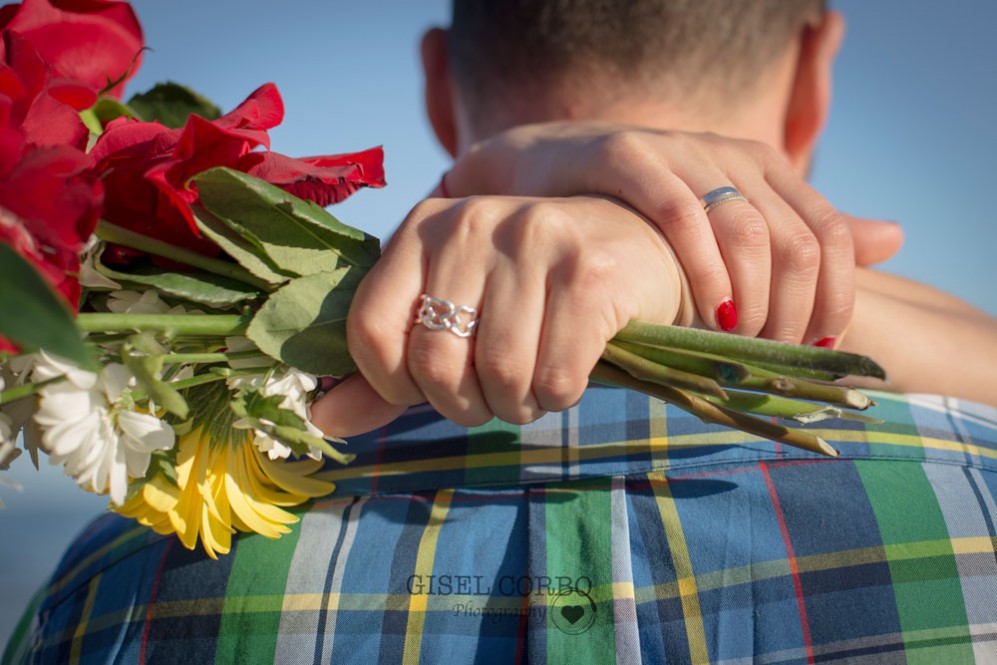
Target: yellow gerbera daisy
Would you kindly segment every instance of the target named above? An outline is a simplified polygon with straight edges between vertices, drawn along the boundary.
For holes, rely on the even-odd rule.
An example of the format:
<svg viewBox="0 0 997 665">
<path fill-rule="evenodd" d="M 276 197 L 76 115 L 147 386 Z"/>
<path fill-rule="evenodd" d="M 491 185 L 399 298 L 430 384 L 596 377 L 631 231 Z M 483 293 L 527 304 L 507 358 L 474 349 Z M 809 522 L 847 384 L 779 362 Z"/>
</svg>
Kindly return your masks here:
<svg viewBox="0 0 997 665">
<path fill-rule="evenodd" d="M 176 485 L 159 474 L 148 480 L 121 506 L 114 509 L 121 515 L 133 518 L 161 534 L 176 533 L 188 550 L 195 547 L 199 537 L 206 552 L 212 559 L 231 550 L 231 535 L 236 531 L 253 532 L 275 539 L 290 531 L 289 526 L 300 518 L 282 508 L 299 505 L 313 498 L 329 494 L 335 484 L 312 477 L 324 465 L 321 461 L 305 458 L 299 461 L 271 460 L 253 445 L 249 433 L 244 430 L 231 429 L 227 441 L 217 441 L 217 429 L 211 437 L 203 426 L 197 428 L 179 437 L 176 464 Z"/>
</svg>

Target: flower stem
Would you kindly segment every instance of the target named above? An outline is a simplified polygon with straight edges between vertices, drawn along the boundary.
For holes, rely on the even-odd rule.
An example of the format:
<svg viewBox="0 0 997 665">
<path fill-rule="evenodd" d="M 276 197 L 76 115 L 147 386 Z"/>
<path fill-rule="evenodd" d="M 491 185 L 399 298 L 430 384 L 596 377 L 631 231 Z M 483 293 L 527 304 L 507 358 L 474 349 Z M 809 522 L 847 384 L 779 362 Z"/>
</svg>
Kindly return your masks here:
<svg viewBox="0 0 997 665">
<path fill-rule="evenodd" d="M 821 438 L 806 432 L 771 423 L 741 412 L 711 403 L 701 397 L 670 386 L 654 384 L 637 379 L 626 372 L 604 361 L 600 361 L 592 371 L 590 378 L 599 383 L 624 387 L 640 391 L 673 404 L 695 415 L 705 421 L 729 426 L 757 436 L 780 442 L 805 450 L 837 458 L 838 452 Z"/>
<path fill-rule="evenodd" d="M 189 388 L 223 380 L 233 377 L 244 376 L 254 376 L 264 374 L 270 368 L 249 368 L 240 370 L 232 370 L 228 372 L 213 372 L 197 375 L 188 379 L 181 380 L 170 383 L 169 386 L 177 391 Z"/>
<path fill-rule="evenodd" d="M 632 376 L 643 381 L 689 389 L 699 393 L 709 394 L 722 400 L 727 398 L 726 394 L 716 381 L 711 378 L 660 364 L 619 347 L 610 342 L 602 354 L 604 360 L 624 370 Z"/>
<path fill-rule="evenodd" d="M 156 314 L 94 313 L 80 313 L 76 320 L 77 327 L 84 332 L 116 332 L 150 330 L 180 336 L 227 336 L 244 334 L 250 319 L 241 315 L 205 315 L 201 316 Z"/>
<path fill-rule="evenodd" d="M 272 286 L 236 263 L 206 256 L 150 237 L 100 220 L 95 229 L 96 235 L 103 240 L 189 265 L 211 273 L 227 277 L 250 285 L 265 292 L 272 292 Z"/>
<path fill-rule="evenodd" d="M 737 335 L 672 326 L 661 326 L 633 320 L 617 334 L 616 339 L 645 345 L 694 350 L 727 357 L 733 360 L 756 361 L 787 368 L 811 368 L 830 371 L 839 376 L 855 375 L 885 378 L 885 372 L 879 365 L 867 357 L 819 348 L 745 337 Z"/>
<path fill-rule="evenodd" d="M 782 367 L 783 371 L 794 376 L 789 376 L 750 364 L 727 361 L 720 357 L 698 352 L 649 346 L 619 341 L 608 344 L 650 361 L 702 375 L 715 377 L 718 383 L 723 386 L 748 389 L 790 397 L 821 401 L 861 410 L 868 408 L 873 402 L 862 393 L 847 386 L 813 382 L 796 375 L 799 369 L 794 367 Z M 716 394 L 707 390 L 697 389 L 694 385 L 681 386 L 701 393 Z"/>
<path fill-rule="evenodd" d="M 66 376 L 58 376 L 42 381 L 33 383 L 29 383 L 14 387 L 0 392 L 0 404 L 5 404 L 32 396 L 36 394 L 40 388 L 55 383 L 61 382 L 65 380 Z"/>
<path fill-rule="evenodd" d="M 238 352 L 215 352 L 193 353 L 178 353 L 164 354 L 162 357 L 165 363 L 183 363 L 187 364 L 200 363 L 206 364 L 213 363 L 226 362 L 230 360 L 266 358 L 269 359 L 266 355 L 256 351 L 242 351 Z"/>
</svg>

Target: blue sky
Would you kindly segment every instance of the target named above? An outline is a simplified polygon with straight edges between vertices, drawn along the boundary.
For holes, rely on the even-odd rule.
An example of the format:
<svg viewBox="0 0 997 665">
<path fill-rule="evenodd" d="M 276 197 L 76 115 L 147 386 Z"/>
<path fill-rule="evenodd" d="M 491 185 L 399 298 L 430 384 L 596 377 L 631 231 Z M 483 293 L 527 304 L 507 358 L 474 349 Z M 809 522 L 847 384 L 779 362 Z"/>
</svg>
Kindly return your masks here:
<svg viewBox="0 0 997 665">
<path fill-rule="evenodd" d="M 997 22 L 997 4 L 986 0 L 842 0 L 831 3 L 845 14 L 849 29 L 838 64 L 831 117 L 815 163 L 812 183 L 843 211 L 902 222 L 908 237 L 903 251 L 884 268 L 942 287 L 997 315 L 996 210 L 994 203 L 997 145 L 997 44 L 990 33 Z M 151 49 L 129 90 L 139 92 L 164 79 L 186 83 L 229 110 L 263 82 L 277 82 L 287 106 L 285 124 L 272 133 L 274 149 L 293 156 L 353 151 L 376 145 L 385 146 L 388 188 L 362 191 L 333 211 L 345 222 L 384 238 L 417 200 L 434 186 L 449 162 L 432 137 L 422 111 L 417 48 L 419 35 L 427 26 L 446 22 L 447 0 L 377 0 L 349 3 L 334 0 L 288 0 L 279 3 L 250 0 L 138 0 L 135 5 Z M 0 645 L 6 640 L 13 618 L 55 563 L 69 539 L 107 500 L 82 493 L 55 469 L 38 474 L 19 461 L 12 476 L 28 485 L 21 495 L 0 486 L 8 510 L 0 511 L 0 533 L 24 534 L 18 548 L 0 547 Z"/>
</svg>

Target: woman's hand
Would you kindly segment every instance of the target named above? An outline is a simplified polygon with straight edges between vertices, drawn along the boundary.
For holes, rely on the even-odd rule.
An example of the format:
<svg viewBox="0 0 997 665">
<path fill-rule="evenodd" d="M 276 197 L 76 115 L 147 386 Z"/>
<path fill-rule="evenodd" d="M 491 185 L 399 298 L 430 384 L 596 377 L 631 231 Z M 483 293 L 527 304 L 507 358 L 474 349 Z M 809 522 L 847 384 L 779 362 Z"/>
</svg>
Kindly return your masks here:
<svg viewBox="0 0 997 665">
<path fill-rule="evenodd" d="M 903 240 L 898 225 L 843 216 L 803 180 L 780 154 L 764 144 L 713 135 L 663 131 L 601 123 L 563 122 L 517 127 L 478 144 L 458 160 L 444 182 L 449 195 L 502 194 L 533 196 L 566 196 L 590 193 L 612 196 L 637 209 L 659 228 L 679 258 L 690 283 L 700 320 L 708 327 L 792 342 L 833 344 L 847 328 L 853 308 L 855 265 L 871 265 L 893 256 Z M 705 212 L 700 198 L 724 185 L 736 187 L 749 201 L 732 200 Z M 736 326 L 731 323 L 729 300 L 736 309 Z"/>
<path fill-rule="evenodd" d="M 678 266 L 664 240 L 647 221 L 626 207 L 602 198 L 534 199 L 508 197 L 475 197 L 461 200 L 428 199 L 414 208 L 357 291 L 348 319 L 349 350 L 362 373 L 339 386 L 312 406 L 312 421 L 329 434 L 344 436 L 370 430 L 395 418 L 406 406 L 429 401 L 442 415 L 464 426 L 481 425 L 494 417 L 513 423 L 528 423 L 548 411 L 564 410 L 578 401 L 607 342 L 632 318 L 662 323 L 691 323 L 692 316 Z M 462 337 L 414 323 L 422 293 L 476 309 L 479 317 L 474 337 Z"/>
</svg>

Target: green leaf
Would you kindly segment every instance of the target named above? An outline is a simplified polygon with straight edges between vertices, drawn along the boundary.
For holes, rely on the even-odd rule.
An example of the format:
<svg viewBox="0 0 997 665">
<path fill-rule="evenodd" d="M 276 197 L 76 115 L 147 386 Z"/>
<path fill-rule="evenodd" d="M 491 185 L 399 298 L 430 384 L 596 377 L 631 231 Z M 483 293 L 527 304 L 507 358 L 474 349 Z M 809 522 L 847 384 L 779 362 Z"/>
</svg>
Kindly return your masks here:
<svg viewBox="0 0 997 665">
<path fill-rule="evenodd" d="M 150 269 L 134 273 L 118 272 L 99 263 L 95 264 L 98 271 L 125 286 L 153 288 L 157 289 L 163 294 L 217 308 L 225 308 L 259 296 L 259 291 L 244 283 L 206 272 L 196 271 L 183 273 Z"/>
<path fill-rule="evenodd" d="M 101 124 L 104 127 L 113 120 L 122 117 L 136 118 L 136 114 L 134 110 L 126 105 L 114 99 L 102 96 L 90 110 Z"/>
<path fill-rule="evenodd" d="M 342 376 L 355 370 L 355 366 L 348 353 L 345 328 L 346 318 L 355 289 L 365 271 L 355 268 L 344 268 L 331 272 L 326 272 L 295 279 L 269 297 L 251 322 L 246 334 L 263 352 L 278 360 L 305 372 L 320 375 Z"/>
<path fill-rule="evenodd" d="M 240 234 L 206 209 L 194 206 L 194 219 L 200 231 L 240 264 L 244 268 L 254 275 L 272 285 L 277 285 L 287 281 L 291 277 L 298 276 L 297 273 L 290 274 L 279 272 L 265 251 L 256 243 Z"/>
<path fill-rule="evenodd" d="M 259 390 L 247 391 L 244 397 L 245 413 L 240 415 L 258 420 L 265 420 L 277 425 L 304 430 L 305 420 L 292 411 L 281 406 L 286 396 L 280 395 L 265 396 Z"/>
<path fill-rule="evenodd" d="M 380 255 L 378 241 L 364 232 L 343 224 L 317 204 L 300 199 L 278 187 L 241 172 L 219 167 L 205 171 L 194 178 L 202 205 L 242 236 L 264 249 L 277 269 L 297 275 L 307 275 L 331 271 L 348 264 L 370 268 Z"/>
<path fill-rule="evenodd" d="M 0 243 L 0 333 L 25 350 L 31 351 L 41 349 L 75 362 L 84 368 L 95 369 L 96 365 L 89 348 L 84 343 L 73 322 L 71 313 L 64 303 L 27 260 L 22 257 L 8 245 Z"/>
<path fill-rule="evenodd" d="M 91 141 L 102 134 L 106 125 L 121 116 L 132 118 L 136 117 L 135 112 L 129 107 L 114 99 L 102 96 L 93 106 L 80 112 L 80 117 L 91 133 Z"/>
<path fill-rule="evenodd" d="M 158 84 L 146 93 L 137 94 L 129 100 L 128 105 L 147 121 L 157 120 L 165 126 L 173 128 L 183 127 L 189 115 L 196 114 L 208 120 L 214 120 L 221 116 L 221 110 L 209 100 L 185 86 L 171 82 Z"/>
</svg>

